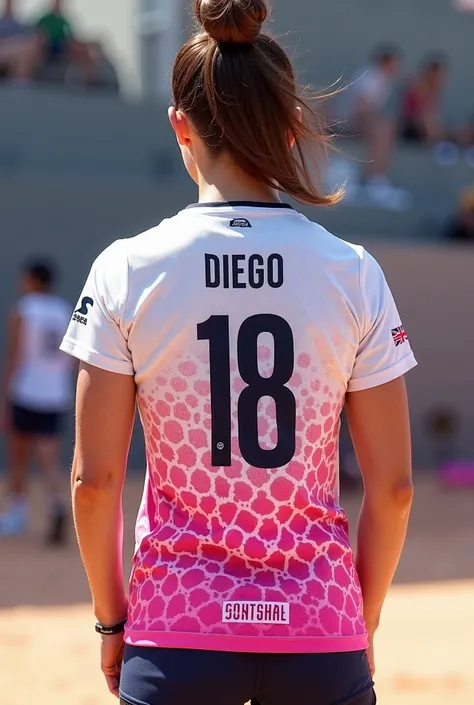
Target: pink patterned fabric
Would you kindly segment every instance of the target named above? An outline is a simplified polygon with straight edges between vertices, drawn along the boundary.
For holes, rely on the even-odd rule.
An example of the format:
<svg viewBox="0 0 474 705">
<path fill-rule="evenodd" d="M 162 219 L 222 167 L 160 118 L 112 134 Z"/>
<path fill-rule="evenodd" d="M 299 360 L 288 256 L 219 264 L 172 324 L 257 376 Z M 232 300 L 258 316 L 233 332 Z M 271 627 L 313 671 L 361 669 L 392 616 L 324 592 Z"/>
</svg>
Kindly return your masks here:
<svg viewBox="0 0 474 705">
<path fill-rule="evenodd" d="M 137 546 L 131 580 L 130 610 L 126 636 L 128 644 L 271 652 L 340 651 L 364 649 L 367 645 L 360 589 L 349 542 L 347 519 L 338 502 L 338 432 L 344 392 L 341 387 L 334 388 L 319 376 L 309 353 L 299 353 L 294 374 L 288 385 L 297 398 L 297 425 L 296 456 L 287 466 L 268 470 L 249 466 L 241 459 L 236 430 L 236 408 L 233 413 L 232 466 L 211 467 L 210 371 L 207 356 L 187 356 L 152 382 L 139 388 L 139 407 L 146 438 L 148 472 L 136 530 Z M 223 623 L 223 605 L 227 602 L 269 602 L 289 604 L 289 624 Z M 277 444 L 274 400 L 263 398 L 258 407 L 259 443 L 266 450 Z M 259 371 L 262 376 L 271 376 L 273 364 L 270 348 L 259 347 Z M 234 359 L 231 363 L 232 389 L 238 393 L 243 385 Z"/>
</svg>

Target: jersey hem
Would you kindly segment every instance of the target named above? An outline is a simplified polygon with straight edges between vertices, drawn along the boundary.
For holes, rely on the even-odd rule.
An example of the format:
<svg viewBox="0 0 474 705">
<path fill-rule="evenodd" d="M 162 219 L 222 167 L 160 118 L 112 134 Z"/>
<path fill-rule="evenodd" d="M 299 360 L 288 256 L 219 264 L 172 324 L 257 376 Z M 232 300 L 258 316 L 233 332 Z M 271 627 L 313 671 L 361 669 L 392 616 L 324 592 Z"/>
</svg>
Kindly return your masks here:
<svg viewBox="0 0 474 705">
<path fill-rule="evenodd" d="M 412 369 L 418 364 L 413 354 L 412 352 L 395 365 L 387 369 L 377 373 L 357 379 L 351 379 L 349 382 L 347 392 L 361 391 L 383 385 L 400 377 Z"/>
<path fill-rule="evenodd" d="M 337 637 L 332 636 L 324 637 L 266 637 L 240 636 L 216 634 L 201 634 L 182 632 L 159 632 L 137 631 L 126 628 L 125 635 L 125 643 L 131 646 L 161 648 L 191 649 L 196 650 L 259 653 L 337 653 L 366 650 L 368 646 L 368 637 L 366 633 L 360 635 Z"/>
<path fill-rule="evenodd" d="M 135 373 L 131 364 L 111 358 L 77 344 L 77 342 L 67 338 L 64 338 L 60 346 L 60 350 L 82 361 L 106 371 L 133 376 Z"/>
</svg>

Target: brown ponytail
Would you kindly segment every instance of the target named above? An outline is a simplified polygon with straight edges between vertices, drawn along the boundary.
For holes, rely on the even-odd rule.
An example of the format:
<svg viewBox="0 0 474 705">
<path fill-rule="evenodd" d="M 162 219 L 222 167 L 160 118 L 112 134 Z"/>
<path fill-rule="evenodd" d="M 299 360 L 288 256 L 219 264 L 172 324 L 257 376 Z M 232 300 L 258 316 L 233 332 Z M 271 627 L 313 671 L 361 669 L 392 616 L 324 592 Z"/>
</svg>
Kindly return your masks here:
<svg viewBox="0 0 474 705">
<path fill-rule="evenodd" d="M 185 113 L 208 148 L 216 153 L 227 152 L 236 164 L 250 176 L 271 187 L 275 187 L 299 201 L 316 205 L 332 205 L 341 199 L 342 191 L 327 195 L 322 195 L 315 184 L 320 151 L 328 146 L 329 140 L 314 112 L 298 95 L 294 72 L 289 58 L 277 42 L 259 31 L 269 12 L 265 0 L 195 0 L 195 16 L 205 32 L 194 35 L 182 48 L 176 58 L 173 74 L 173 94 L 175 107 Z M 302 108 L 303 120 L 298 121 L 295 109 L 298 104 Z M 292 150 L 290 143 L 290 135 L 296 141 Z"/>
</svg>

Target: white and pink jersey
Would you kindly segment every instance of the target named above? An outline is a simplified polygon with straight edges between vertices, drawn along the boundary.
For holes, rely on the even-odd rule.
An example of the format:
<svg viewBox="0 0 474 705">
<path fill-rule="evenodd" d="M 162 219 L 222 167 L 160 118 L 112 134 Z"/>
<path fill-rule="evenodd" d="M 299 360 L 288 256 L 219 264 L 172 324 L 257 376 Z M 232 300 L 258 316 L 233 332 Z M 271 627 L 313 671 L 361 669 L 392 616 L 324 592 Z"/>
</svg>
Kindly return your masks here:
<svg viewBox="0 0 474 705">
<path fill-rule="evenodd" d="M 195 205 L 140 236 L 116 242 L 96 259 L 61 349 L 104 370 L 135 376 L 139 409 L 146 439 L 147 467 L 144 496 L 138 516 L 126 640 L 133 645 L 255 652 L 328 652 L 364 649 L 367 645 L 360 588 L 350 545 L 346 516 L 339 504 L 338 467 L 338 434 L 345 393 L 382 385 L 406 373 L 416 363 L 381 268 L 363 248 L 344 243 L 285 204 L 220 203 Z"/>
</svg>

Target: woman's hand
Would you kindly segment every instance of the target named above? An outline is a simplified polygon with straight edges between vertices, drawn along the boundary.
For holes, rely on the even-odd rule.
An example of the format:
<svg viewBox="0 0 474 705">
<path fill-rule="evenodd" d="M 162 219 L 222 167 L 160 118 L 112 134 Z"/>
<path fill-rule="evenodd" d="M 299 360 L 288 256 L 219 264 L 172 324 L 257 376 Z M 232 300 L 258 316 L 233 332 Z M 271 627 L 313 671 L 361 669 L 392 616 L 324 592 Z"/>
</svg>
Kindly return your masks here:
<svg viewBox="0 0 474 705">
<path fill-rule="evenodd" d="M 101 668 L 106 679 L 109 690 L 119 699 L 119 687 L 124 649 L 124 636 L 121 632 L 120 634 L 108 636 L 102 636 L 101 653 Z"/>
</svg>

